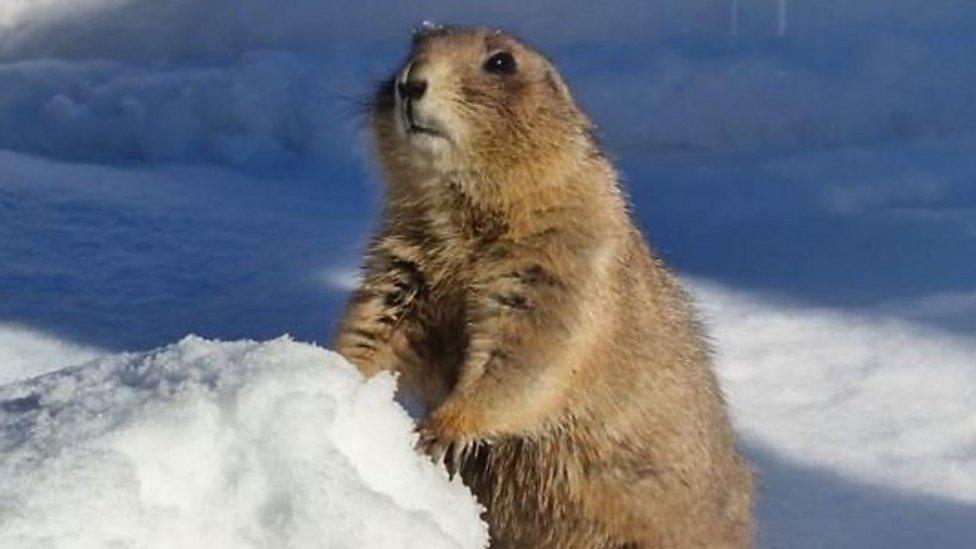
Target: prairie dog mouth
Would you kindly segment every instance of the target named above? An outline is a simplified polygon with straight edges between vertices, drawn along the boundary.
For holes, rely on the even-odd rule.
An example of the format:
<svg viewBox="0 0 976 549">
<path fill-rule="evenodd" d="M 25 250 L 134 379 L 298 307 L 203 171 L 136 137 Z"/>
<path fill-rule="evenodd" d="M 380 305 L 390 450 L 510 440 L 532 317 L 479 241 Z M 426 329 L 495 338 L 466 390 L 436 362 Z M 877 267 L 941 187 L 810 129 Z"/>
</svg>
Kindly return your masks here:
<svg viewBox="0 0 976 549">
<path fill-rule="evenodd" d="M 415 106 L 410 98 L 401 98 L 397 105 L 400 121 L 405 132 L 409 135 L 418 134 L 446 138 L 446 134 L 434 125 L 426 121 L 418 121 L 415 110 Z"/>
<path fill-rule="evenodd" d="M 405 133 L 409 135 L 423 135 L 447 138 L 447 134 L 441 129 L 437 123 L 424 116 L 418 116 L 418 103 L 424 100 L 423 96 L 427 86 L 427 82 L 411 82 L 409 77 L 413 64 L 409 64 L 401 73 L 395 87 L 396 106 L 399 120 Z"/>
<path fill-rule="evenodd" d="M 446 137 L 444 134 L 435 128 L 419 124 L 413 118 L 408 109 L 402 109 L 403 115 L 403 124 L 405 129 L 408 134 L 421 134 L 439 137 Z"/>
</svg>

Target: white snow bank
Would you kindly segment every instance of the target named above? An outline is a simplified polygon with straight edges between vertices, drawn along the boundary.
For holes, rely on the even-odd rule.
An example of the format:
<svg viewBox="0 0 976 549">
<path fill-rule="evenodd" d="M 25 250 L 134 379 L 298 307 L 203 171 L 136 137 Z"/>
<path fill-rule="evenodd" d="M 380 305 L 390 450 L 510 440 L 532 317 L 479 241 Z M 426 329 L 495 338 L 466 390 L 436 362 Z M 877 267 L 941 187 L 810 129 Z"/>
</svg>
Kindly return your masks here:
<svg viewBox="0 0 976 549">
<path fill-rule="evenodd" d="M 697 281 L 695 288 L 716 344 L 718 368 L 738 426 L 746 441 L 771 450 L 790 461 L 836 472 L 846 478 L 911 493 L 940 497 L 972 505 L 976 499 L 976 340 L 876 314 L 847 313 L 772 302 Z M 845 520 L 857 520 L 864 510 L 851 508 Z"/>
<path fill-rule="evenodd" d="M 102 350 L 92 347 L 78 344 L 14 324 L 0 322 L 0 385 L 23 379 L 83 362 L 105 354 Z"/>
<path fill-rule="evenodd" d="M 483 547 L 487 534 L 474 499 L 458 480 L 448 482 L 446 473 L 413 452 L 412 422 L 393 401 L 394 378 L 383 374 L 366 381 L 336 354 L 284 338 L 265 343 L 244 342 L 218 343 L 189 336 L 179 343 L 147 353 L 115 355 L 23 382 L 0 387 L 0 547 L 336 547 Z"/>
</svg>

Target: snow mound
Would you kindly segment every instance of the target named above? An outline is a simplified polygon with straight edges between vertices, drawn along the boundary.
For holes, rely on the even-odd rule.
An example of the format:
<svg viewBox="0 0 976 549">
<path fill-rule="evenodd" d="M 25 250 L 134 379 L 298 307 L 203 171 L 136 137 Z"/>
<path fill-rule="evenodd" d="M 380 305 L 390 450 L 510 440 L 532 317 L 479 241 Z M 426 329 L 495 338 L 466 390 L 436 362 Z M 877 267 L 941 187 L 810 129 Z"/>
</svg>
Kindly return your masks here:
<svg viewBox="0 0 976 549">
<path fill-rule="evenodd" d="M 9 383 L 83 362 L 105 354 L 104 351 L 89 346 L 85 346 L 15 324 L 0 322 L 0 385 Z"/>
<path fill-rule="evenodd" d="M 366 380 L 339 356 L 324 349 L 282 338 L 268 342 L 213 342 L 190 336 L 175 344 L 148 353 L 115 355 L 0 388 L 0 547 L 351 547 L 485 547 L 487 535 L 476 501 L 458 480 L 448 481 L 446 473 L 413 452 L 412 420 L 393 400 L 396 379 L 386 374 Z"/>
</svg>

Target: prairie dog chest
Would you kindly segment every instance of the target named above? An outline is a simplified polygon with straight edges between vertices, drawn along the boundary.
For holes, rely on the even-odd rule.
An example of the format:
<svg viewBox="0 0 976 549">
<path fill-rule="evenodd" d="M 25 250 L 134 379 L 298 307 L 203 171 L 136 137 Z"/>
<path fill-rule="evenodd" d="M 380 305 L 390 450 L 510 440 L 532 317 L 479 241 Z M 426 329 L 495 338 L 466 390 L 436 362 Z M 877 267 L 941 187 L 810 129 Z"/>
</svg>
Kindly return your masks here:
<svg viewBox="0 0 976 549">
<path fill-rule="evenodd" d="M 494 249 L 498 247 L 501 233 L 497 222 L 473 220 L 464 212 L 430 212 L 413 227 L 411 238 L 412 256 L 416 258 L 416 265 L 430 291 L 450 287 L 456 290 L 467 286 L 478 272 L 479 266 L 490 260 Z"/>
</svg>

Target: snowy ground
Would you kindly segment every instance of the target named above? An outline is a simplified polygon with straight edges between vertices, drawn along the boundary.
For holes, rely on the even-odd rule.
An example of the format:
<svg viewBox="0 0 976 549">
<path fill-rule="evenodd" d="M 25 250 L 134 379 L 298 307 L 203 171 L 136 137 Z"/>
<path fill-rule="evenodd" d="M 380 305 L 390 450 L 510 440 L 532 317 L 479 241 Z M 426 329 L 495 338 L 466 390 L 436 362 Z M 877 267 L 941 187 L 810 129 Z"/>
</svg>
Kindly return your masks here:
<svg viewBox="0 0 976 549">
<path fill-rule="evenodd" d="M 796 3 L 787 38 L 769 37 L 769 8 L 743 1 L 739 38 L 727 37 L 726 5 L 711 11 L 662 0 L 597 11 L 578 3 L 566 21 L 554 24 L 549 11 L 501 1 L 491 12 L 422 2 L 410 7 L 345 6 L 342 11 L 315 2 L 114 0 L 48 1 L 0 5 L 0 385 L 0 546 L 54 540 L 80 521 L 121 542 L 165 546 L 204 535 L 218 545 L 303 546 L 324 520 L 349 525 L 363 501 L 391 501 L 388 520 L 476 547 L 479 527 L 461 493 L 410 456 L 408 420 L 388 400 L 388 381 L 360 385 L 331 360 L 322 349 L 291 342 L 215 344 L 193 338 L 145 355 L 115 353 L 160 348 L 193 333 L 206 338 L 272 340 L 283 334 L 325 346 L 375 210 L 378 190 L 358 134 L 360 97 L 403 53 L 406 22 L 426 18 L 497 21 L 546 46 L 603 129 L 605 141 L 620 161 L 639 221 L 697 296 L 715 342 L 718 367 L 745 446 L 760 479 L 761 547 L 944 548 L 976 546 L 976 126 L 975 9 L 964 1 Z M 324 426 L 361 420 L 411 488 L 373 484 L 369 475 L 384 472 L 340 435 L 316 439 L 298 422 L 268 425 L 274 406 L 298 415 L 322 413 Z M 412 490 L 454 500 L 457 514 L 424 516 L 397 496 Z M 366 543 L 363 531 L 332 532 L 336 544 Z M 101 357 L 87 367 L 16 381 Z M 321 459 L 309 468 L 290 441 Z M 361 397 L 377 415 L 348 411 Z M 291 401 L 286 381 L 303 387 L 303 398 Z M 338 412 L 318 408 L 305 397 L 334 403 Z M 146 383 L 153 375 L 171 380 L 171 387 Z M 275 519 L 286 506 L 292 521 Z"/>
</svg>

